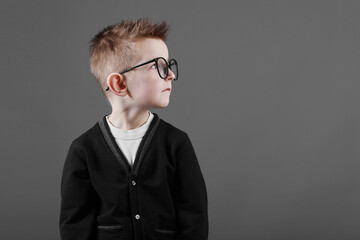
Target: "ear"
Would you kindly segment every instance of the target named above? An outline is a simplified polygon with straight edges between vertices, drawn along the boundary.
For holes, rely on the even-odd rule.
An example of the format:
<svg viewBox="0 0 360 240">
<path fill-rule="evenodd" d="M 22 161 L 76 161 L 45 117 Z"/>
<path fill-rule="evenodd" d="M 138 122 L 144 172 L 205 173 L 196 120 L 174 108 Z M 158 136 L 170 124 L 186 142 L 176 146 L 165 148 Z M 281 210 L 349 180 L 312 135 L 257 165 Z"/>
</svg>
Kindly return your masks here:
<svg viewBox="0 0 360 240">
<path fill-rule="evenodd" d="M 108 76 L 107 81 L 107 85 L 113 93 L 119 96 L 126 96 L 127 94 L 127 88 L 124 76 L 118 73 L 112 73 Z"/>
</svg>

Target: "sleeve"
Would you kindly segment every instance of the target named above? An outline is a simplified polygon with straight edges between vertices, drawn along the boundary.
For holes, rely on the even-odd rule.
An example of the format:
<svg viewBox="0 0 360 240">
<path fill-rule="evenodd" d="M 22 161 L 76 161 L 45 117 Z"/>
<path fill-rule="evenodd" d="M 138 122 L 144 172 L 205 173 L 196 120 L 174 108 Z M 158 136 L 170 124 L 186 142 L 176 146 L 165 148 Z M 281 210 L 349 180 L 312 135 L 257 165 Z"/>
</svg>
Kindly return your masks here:
<svg viewBox="0 0 360 240">
<path fill-rule="evenodd" d="M 208 240 L 208 205 L 206 185 L 197 159 L 196 154 L 188 135 L 177 155 L 177 166 L 175 183 L 175 203 L 178 219 L 178 225 L 180 233 L 178 237 L 179 240 Z"/>
<path fill-rule="evenodd" d="M 98 197 L 95 191 L 92 187 L 86 162 L 83 153 L 76 142 L 74 140 L 69 149 L 64 165 L 61 181 L 61 195 L 60 218 L 59 224 L 61 239 L 64 240 L 91 240 L 97 238 L 96 214 Z"/>
</svg>

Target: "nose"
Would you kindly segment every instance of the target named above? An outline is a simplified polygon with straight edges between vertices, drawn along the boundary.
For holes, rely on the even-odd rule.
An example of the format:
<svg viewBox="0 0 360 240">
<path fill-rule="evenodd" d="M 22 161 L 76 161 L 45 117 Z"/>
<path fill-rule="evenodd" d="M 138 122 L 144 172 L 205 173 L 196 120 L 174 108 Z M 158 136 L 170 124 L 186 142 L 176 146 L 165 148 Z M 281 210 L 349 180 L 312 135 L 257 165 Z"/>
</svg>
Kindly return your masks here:
<svg viewBox="0 0 360 240">
<path fill-rule="evenodd" d="M 171 80 L 170 81 L 175 79 L 175 74 L 169 69 L 168 68 L 168 72 L 169 70 L 167 80 Z"/>
</svg>

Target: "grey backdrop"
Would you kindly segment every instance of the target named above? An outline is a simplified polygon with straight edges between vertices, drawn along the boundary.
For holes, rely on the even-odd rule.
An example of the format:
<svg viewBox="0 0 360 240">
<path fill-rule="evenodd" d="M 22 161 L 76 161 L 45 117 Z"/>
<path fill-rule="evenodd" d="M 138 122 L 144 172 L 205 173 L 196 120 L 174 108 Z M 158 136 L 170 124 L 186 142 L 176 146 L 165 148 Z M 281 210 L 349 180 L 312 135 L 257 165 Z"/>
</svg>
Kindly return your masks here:
<svg viewBox="0 0 360 240">
<path fill-rule="evenodd" d="M 94 125 L 103 115 L 109 114 L 111 110 L 89 70 L 89 42 L 92 36 L 107 25 L 119 22 L 124 18 L 150 17 L 158 21 L 164 20 L 171 24 L 168 44 L 170 55 L 179 61 L 180 78 L 174 85 L 170 105 L 165 109 L 151 109 L 165 120 L 188 133 L 193 142 L 207 185 L 209 201 L 210 240 L 257 240 L 338 239 L 343 240 L 360 239 L 359 145 L 360 141 L 359 81 L 360 1 L 109 1 L 94 1 L 1 1 L 1 36 L 0 40 L 1 54 L 1 153 L 0 184 L 1 188 L 0 239 L 60 239 L 58 227 L 61 173 L 66 154 L 72 140 Z"/>
</svg>

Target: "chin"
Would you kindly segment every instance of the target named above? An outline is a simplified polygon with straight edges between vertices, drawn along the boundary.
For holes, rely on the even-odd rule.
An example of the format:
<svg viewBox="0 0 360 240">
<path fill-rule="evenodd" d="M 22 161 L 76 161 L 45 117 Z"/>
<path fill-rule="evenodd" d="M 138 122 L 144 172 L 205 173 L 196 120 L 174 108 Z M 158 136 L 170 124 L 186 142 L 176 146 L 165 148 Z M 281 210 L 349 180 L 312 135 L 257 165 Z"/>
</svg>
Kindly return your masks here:
<svg viewBox="0 0 360 240">
<path fill-rule="evenodd" d="M 169 105 L 169 101 L 166 101 L 168 102 L 164 102 L 159 104 L 154 104 L 153 108 L 164 108 L 168 106 Z"/>
<path fill-rule="evenodd" d="M 167 104 L 159 106 L 159 108 L 165 108 L 170 104 Z"/>
</svg>

